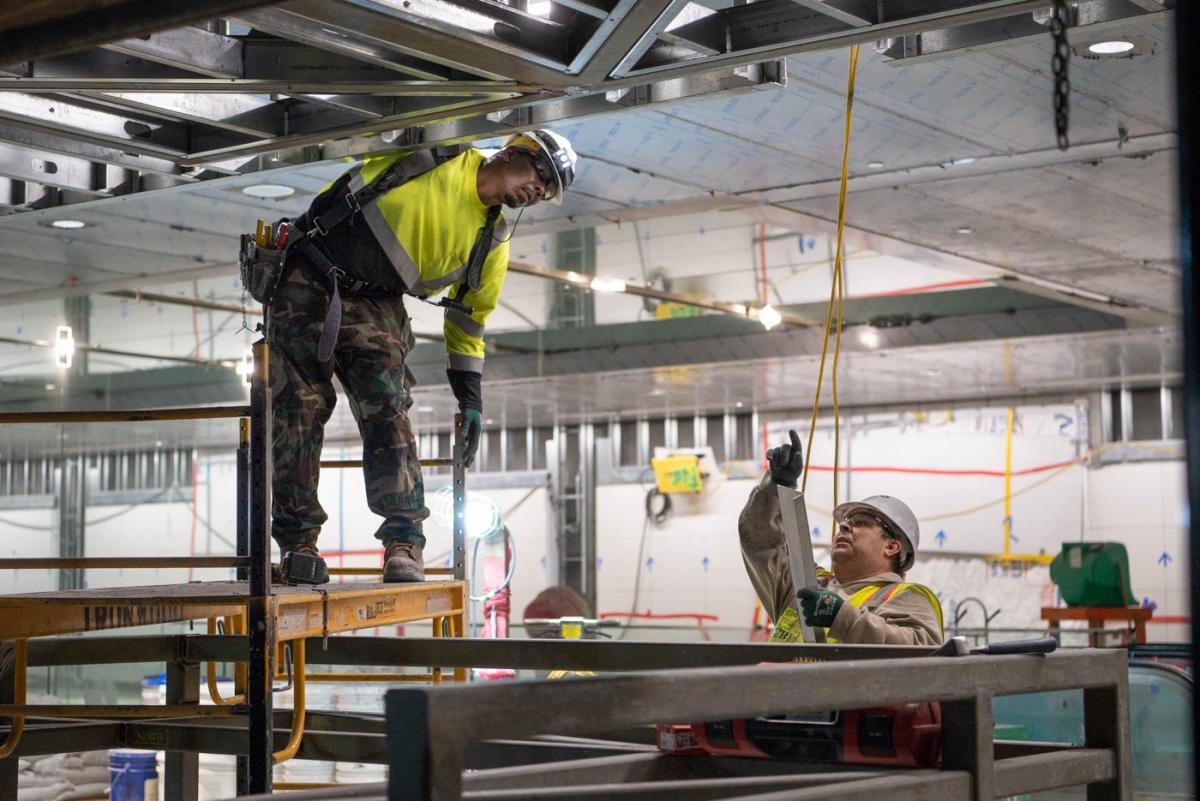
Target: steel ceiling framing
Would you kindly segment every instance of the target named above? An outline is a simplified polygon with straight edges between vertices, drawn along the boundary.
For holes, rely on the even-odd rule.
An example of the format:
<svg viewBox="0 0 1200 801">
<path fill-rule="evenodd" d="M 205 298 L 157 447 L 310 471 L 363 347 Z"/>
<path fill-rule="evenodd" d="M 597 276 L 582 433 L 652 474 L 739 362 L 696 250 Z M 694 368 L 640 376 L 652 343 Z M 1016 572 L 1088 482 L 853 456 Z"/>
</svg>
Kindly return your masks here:
<svg viewBox="0 0 1200 801">
<path fill-rule="evenodd" d="M 900 57 L 978 47 L 1036 33 L 1035 13 L 1050 4 L 1047 0 L 770 0 L 733 5 L 709 0 L 555 0 L 545 15 L 530 13 L 526 0 L 298 0 L 276 6 L 247 0 L 138 3 L 69 0 L 0 12 L 0 93 L 0 211 L 15 211 L 148 189 L 262 167 L 261 154 L 295 162 L 491 137 L 521 128 L 660 103 L 783 83 L 786 73 L 778 60 L 796 53 L 868 43 Z M 1168 10 L 1175 0 L 1080 0 L 1079 24 Z"/>
</svg>

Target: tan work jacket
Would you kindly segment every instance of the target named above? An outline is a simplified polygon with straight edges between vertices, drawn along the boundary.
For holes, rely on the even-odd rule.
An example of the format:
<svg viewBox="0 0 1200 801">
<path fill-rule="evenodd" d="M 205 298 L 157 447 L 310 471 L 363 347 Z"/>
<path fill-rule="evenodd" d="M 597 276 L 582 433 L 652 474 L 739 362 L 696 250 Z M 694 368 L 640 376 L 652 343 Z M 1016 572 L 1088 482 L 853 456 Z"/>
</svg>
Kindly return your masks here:
<svg viewBox="0 0 1200 801">
<path fill-rule="evenodd" d="M 764 607 L 773 620 L 777 622 L 794 600 L 795 590 L 781 526 L 781 513 L 775 486 L 768 472 L 752 491 L 740 515 L 738 527 L 743 558 L 750 579 Z M 894 593 L 873 610 L 859 609 L 849 602 L 843 603 L 828 631 L 829 636 L 844 643 L 861 644 L 932 645 L 941 644 L 943 637 L 939 613 L 924 592 L 912 590 Z M 903 575 L 884 573 L 843 585 L 831 576 L 826 579 L 825 588 L 833 591 L 846 600 L 867 586 L 895 584 L 904 581 Z"/>
</svg>

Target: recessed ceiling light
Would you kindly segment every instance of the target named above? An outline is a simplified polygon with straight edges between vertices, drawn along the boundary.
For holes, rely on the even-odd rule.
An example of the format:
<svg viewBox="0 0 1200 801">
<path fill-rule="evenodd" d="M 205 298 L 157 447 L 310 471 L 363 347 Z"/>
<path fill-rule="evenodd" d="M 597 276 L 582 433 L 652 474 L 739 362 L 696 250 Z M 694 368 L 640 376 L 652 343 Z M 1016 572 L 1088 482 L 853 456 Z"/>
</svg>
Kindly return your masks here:
<svg viewBox="0 0 1200 801">
<path fill-rule="evenodd" d="M 735 407 L 740 409 L 744 407 L 744 402 L 739 401 L 735 403 Z"/>
<path fill-rule="evenodd" d="M 277 184 L 263 183 L 246 186 L 242 189 L 242 193 L 248 196 L 263 199 L 281 199 L 295 194 L 296 190 L 294 187 Z"/>
<path fill-rule="evenodd" d="M 969 235 L 974 233 L 974 228 L 967 226 L 961 226 L 956 229 L 956 233 L 963 235 Z"/>
<path fill-rule="evenodd" d="M 80 220 L 72 219 L 58 219 L 50 222 L 50 226 L 54 228 L 70 230 L 81 229 L 87 227 L 88 223 Z"/>
<path fill-rule="evenodd" d="M 1087 47 L 1091 53 L 1099 55 L 1115 55 L 1127 53 L 1133 50 L 1136 46 L 1133 42 L 1126 40 L 1111 40 L 1093 43 Z"/>
<path fill-rule="evenodd" d="M 870 169 L 880 169 L 884 167 L 884 163 L 880 161 L 872 161 L 868 162 L 866 166 Z"/>
</svg>

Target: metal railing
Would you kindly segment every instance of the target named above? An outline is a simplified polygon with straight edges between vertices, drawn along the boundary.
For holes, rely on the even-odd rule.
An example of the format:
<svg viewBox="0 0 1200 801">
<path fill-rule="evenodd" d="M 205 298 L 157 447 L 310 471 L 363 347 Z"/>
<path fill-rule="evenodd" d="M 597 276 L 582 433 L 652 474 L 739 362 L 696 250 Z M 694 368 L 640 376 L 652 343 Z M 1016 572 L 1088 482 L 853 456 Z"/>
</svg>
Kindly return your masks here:
<svg viewBox="0 0 1200 801">
<path fill-rule="evenodd" d="M 623 731 L 646 724 L 733 720 L 783 713 L 796 714 L 930 702 L 941 703 L 942 753 L 941 771 L 881 771 L 876 777 L 829 787 L 825 794 L 811 787 L 802 798 L 840 798 L 876 794 L 889 798 L 988 799 L 1082 784 L 1091 786 L 1088 797 L 1128 801 L 1132 794 L 1126 654 L 1122 651 L 1083 650 L 1019 656 L 930 656 L 933 649 L 880 647 L 889 658 L 825 662 L 839 652 L 869 651 L 871 647 L 811 645 L 789 649 L 818 663 L 672 670 L 564 680 L 395 689 L 386 695 L 390 758 L 389 798 L 417 801 L 460 801 L 463 797 L 465 748 L 478 741 L 541 735 L 584 735 Z M 1070 689 L 1084 690 L 1084 747 L 1008 743 L 1000 750 L 993 741 L 992 697 Z M 487 790 L 503 788 L 512 798 L 521 796 L 522 771 L 506 770 L 502 785 L 467 780 L 472 797 L 484 798 Z M 569 797 L 569 770 L 559 771 L 557 782 L 529 770 L 528 785 L 548 794 L 547 784 L 560 785 L 558 797 Z M 519 642 L 497 645 L 489 664 L 511 667 L 522 661 Z M 621 798 L 644 799 L 667 797 L 662 787 L 623 783 Z M 584 669 L 596 659 L 570 660 L 569 653 L 585 643 L 567 643 L 559 647 L 560 667 Z M 597 764 L 580 779 L 592 790 L 606 782 Z M 722 798 L 713 786 L 706 795 L 687 794 L 673 786 L 671 797 Z M 580 651 L 604 657 L 614 652 L 610 642 Z"/>
</svg>

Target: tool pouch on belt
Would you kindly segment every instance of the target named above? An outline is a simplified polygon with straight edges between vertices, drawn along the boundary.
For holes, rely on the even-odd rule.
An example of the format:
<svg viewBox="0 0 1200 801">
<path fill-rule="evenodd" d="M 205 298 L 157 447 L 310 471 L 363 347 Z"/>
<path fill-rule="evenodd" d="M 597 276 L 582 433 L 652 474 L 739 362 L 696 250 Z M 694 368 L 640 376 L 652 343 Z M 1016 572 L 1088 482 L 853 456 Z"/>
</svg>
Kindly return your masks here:
<svg viewBox="0 0 1200 801">
<path fill-rule="evenodd" d="M 255 300 L 264 304 L 269 304 L 282 278 L 287 250 L 266 248 L 258 245 L 253 234 L 242 234 L 240 240 L 240 249 L 239 258 L 241 279 L 245 289 Z"/>
</svg>

